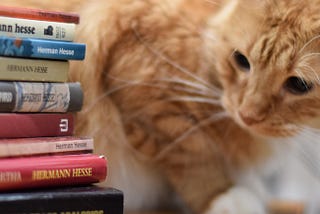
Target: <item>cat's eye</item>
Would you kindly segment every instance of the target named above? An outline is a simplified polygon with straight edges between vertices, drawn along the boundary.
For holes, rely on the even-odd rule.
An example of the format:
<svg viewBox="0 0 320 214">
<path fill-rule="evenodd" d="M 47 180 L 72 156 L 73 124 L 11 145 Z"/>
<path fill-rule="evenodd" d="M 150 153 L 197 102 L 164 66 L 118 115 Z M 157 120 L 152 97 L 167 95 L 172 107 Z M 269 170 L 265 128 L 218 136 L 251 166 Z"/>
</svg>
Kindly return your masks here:
<svg viewBox="0 0 320 214">
<path fill-rule="evenodd" d="M 238 67 L 239 66 L 242 70 L 246 71 L 250 71 L 250 67 L 251 67 L 249 62 L 246 56 L 244 56 L 241 52 L 237 51 L 236 51 L 233 53 L 233 57 Z"/>
<path fill-rule="evenodd" d="M 291 77 L 287 79 L 284 85 L 284 88 L 289 92 L 296 95 L 301 95 L 306 93 L 312 90 L 313 88 L 313 84 L 311 83 L 306 82 L 305 80 L 299 77 Z"/>
</svg>

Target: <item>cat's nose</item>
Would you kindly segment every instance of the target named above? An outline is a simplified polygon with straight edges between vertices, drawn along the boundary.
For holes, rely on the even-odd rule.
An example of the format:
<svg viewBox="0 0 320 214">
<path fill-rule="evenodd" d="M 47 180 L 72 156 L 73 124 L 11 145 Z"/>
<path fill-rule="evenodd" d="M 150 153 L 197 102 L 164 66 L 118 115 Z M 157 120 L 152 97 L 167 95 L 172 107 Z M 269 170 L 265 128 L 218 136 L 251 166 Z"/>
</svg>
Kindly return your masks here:
<svg viewBox="0 0 320 214">
<path fill-rule="evenodd" d="M 254 114 L 252 111 L 251 113 L 247 112 L 239 111 L 239 115 L 241 119 L 245 124 L 249 126 L 254 125 L 260 123 L 265 119 L 266 115 L 264 114 Z"/>
</svg>

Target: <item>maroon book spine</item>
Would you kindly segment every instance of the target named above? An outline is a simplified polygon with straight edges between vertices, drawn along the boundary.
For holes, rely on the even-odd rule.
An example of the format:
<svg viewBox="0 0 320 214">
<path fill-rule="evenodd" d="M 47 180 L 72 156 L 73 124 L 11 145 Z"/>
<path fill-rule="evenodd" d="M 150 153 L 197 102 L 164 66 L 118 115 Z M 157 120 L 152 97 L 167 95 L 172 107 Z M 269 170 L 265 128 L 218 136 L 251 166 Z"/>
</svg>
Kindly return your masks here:
<svg viewBox="0 0 320 214">
<path fill-rule="evenodd" d="M 0 113 L 0 138 L 13 138 L 36 137 L 64 136 L 72 135 L 74 130 L 74 118 L 72 113 Z"/>
<path fill-rule="evenodd" d="M 33 188 L 77 185 L 81 185 L 95 183 L 103 181 L 107 175 L 107 160 L 102 156 L 90 154 L 83 154 L 81 155 L 44 156 L 21 158 L 14 158 L 0 159 L 0 191 L 4 191 Z"/>
<path fill-rule="evenodd" d="M 0 6 L 0 16 L 29 19 L 33 20 L 50 21 L 72 23 L 78 24 L 80 19 L 78 14 L 73 13 L 61 12 L 52 11 L 37 9 L 28 8 L 16 7 L 4 6 Z"/>
</svg>

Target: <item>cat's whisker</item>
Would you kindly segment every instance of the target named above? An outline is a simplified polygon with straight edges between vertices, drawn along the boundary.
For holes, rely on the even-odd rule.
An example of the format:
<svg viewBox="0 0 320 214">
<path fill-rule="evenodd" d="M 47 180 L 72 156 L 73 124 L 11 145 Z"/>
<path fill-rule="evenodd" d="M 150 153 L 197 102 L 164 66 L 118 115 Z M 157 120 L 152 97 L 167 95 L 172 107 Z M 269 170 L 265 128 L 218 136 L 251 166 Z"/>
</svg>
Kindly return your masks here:
<svg viewBox="0 0 320 214">
<path fill-rule="evenodd" d="M 211 40 L 213 42 L 217 42 L 218 41 L 216 37 L 213 35 L 211 31 L 209 32 L 210 31 L 205 31 L 200 34 L 204 37 L 203 40 L 205 38 Z"/>
<path fill-rule="evenodd" d="M 222 92 L 219 88 L 218 91 L 211 91 L 213 90 L 208 91 L 209 88 L 206 87 L 201 84 L 198 84 L 194 82 L 183 79 L 177 78 L 170 79 L 164 78 L 161 79 L 156 79 L 158 80 L 171 83 L 175 83 L 180 84 L 198 89 L 204 92 L 207 92 L 204 94 L 208 95 L 209 92 L 216 96 L 220 97 L 222 93 Z"/>
<path fill-rule="evenodd" d="M 199 90 L 195 90 L 187 89 L 193 92 L 194 93 L 203 94 L 207 96 L 215 96 L 220 97 L 222 93 L 222 92 L 219 88 L 218 91 L 213 91 L 209 88 L 201 84 L 195 83 L 195 82 L 184 79 L 179 78 L 177 77 L 169 79 L 170 78 L 159 78 L 149 82 L 136 81 L 132 80 L 126 80 L 115 77 L 111 75 L 108 75 L 109 78 L 122 82 L 130 84 L 133 83 L 138 85 L 139 84 L 143 85 L 144 84 L 150 84 L 150 86 L 157 84 L 158 81 L 168 83 L 172 83 L 184 85 L 188 87 L 191 87 Z M 167 86 L 171 88 L 173 86 Z M 211 92 L 213 94 L 209 94 L 209 92 Z M 208 89 L 211 90 L 209 91 L 208 92 Z"/>
<path fill-rule="evenodd" d="M 144 86 L 153 88 L 166 89 L 170 88 L 172 90 L 183 92 L 190 94 L 190 93 L 198 95 L 207 96 L 205 97 L 198 97 L 197 100 L 193 100 L 193 102 L 201 102 L 201 98 L 203 103 L 209 103 L 210 101 L 210 104 L 219 105 L 220 101 L 219 100 L 215 100 L 217 97 L 204 92 L 199 91 L 191 89 L 180 87 L 175 86 L 171 87 L 170 85 L 165 85 L 152 83 L 148 83 L 139 81 L 129 81 L 121 80 L 126 83 L 110 89 L 104 93 L 97 97 L 95 99 L 91 104 L 86 106 L 86 108 L 82 110 L 85 113 L 89 112 L 95 105 L 101 101 L 106 97 L 110 96 L 112 94 L 120 91 L 127 88 L 131 87 L 140 86 Z M 185 101 L 191 101 L 190 99 L 188 100 L 184 97 Z M 183 102 L 183 99 L 178 100 Z"/>
<path fill-rule="evenodd" d="M 302 126 L 298 126 L 301 130 L 299 134 L 291 141 L 292 143 L 295 147 L 297 151 L 296 156 L 303 161 L 303 163 L 307 166 L 309 170 L 316 178 L 320 179 L 320 166 L 319 161 L 318 154 L 314 152 L 318 151 L 317 147 L 320 147 L 320 142 L 316 139 L 319 139 L 320 134 L 320 130 L 315 129 L 310 127 Z"/>
<path fill-rule="evenodd" d="M 224 111 L 220 112 L 219 112 L 212 115 L 208 118 L 201 121 L 196 125 L 190 128 L 185 132 L 181 135 L 179 136 L 165 148 L 156 156 L 154 160 L 157 161 L 159 160 L 174 148 L 180 143 L 195 132 L 196 131 L 200 130 L 199 129 L 211 124 L 212 123 L 220 120 L 225 119 L 230 117 L 228 113 Z"/>
<path fill-rule="evenodd" d="M 308 58 L 313 57 L 319 57 L 320 55 L 320 53 L 309 53 L 304 55 L 299 59 L 302 61 Z"/>
<path fill-rule="evenodd" d="M 189 94 L 193 94 L 200 95 L 207 97 L 214 98 L 219 98 L 219 96 L 216 96 L 212 95 L 205 91 L 199 91 L 194 89 L 190 89 L 180 86 L 175 86 L 171 87 L 169 86 L 167 87 L 175 91 L 185 92 Z"/>
<path fill-rule="evenodd" d="M 116 80 L 117 81 L 126 83 L 137 82 L 137 79 L 136 81 L 132 80 L 128 80 L 122 79 L 110 74 L 109 74 L 106 76 L 110 79 Z"/>
<path fill-rule="evenodd" d="M 310 154 L 303 146 L 297 145 L 296 144 L 296 149 L 298 150 L 295 154 L 295 155 L 298 159 L 302 161 L 302 163 L 306 166 L 308 170 L 315 178 L 320 179 L 320 165 L 318 164 L 317 163 L 314 158 L 316 158 L 312 155 L 310 155 Z"/>
<path fill-rule="evenodd" d="M 147 82 L 143 81 L 139 81 L 119 79 L 119 78 L 109 75 L 108 77 L 112 78 L 112 79 L 133 85 L 147 86 L 154 87 L 161 87 L 165 89 L 168 88 L 183 92 L 191 93 L 196 94 L 203 95 L 209 97 L 220 97 L 222 93 L 220 89 L 218 92 L 209 90 L 208 92 L 208 88 L 200 84 L 194 83 L 194 82 L 178 78 L 168 79 L 167 78 L 155 79 L 152 81 Z M 185 87 L 181 87 L 170 85 L 163 85 L 160 83 L 158 83 L 158 81 L 168 83 L 174 83 L 183 85 L 194 88 L 194 89 L 187 88 Z M 213 93 L 209 95 L 209 92 Z M 112 91 L 115 92 L 117 91 Z"/>
<path fill-rule="evenodd" d="M 114 88 L 112 88 L 106 92 L 95 98 L 95 100 L 89 105 L 88 105 L 83 109 L 82 110 L 83 113 L 87 113 L 98 103 L 103 99 L 111 94 L 131 86 L 135 84 L 133 83 L 126 83 L 128 84 L 124 84 Z"/>
<path fill-rule="evenodd" d="M 213 0 L 205 0 L 205 2 L 207 2 L 211 4 L 217 5 L 221 5 L 221 4 Z"/>
<path fill-rule="evenodd" d="M 294 125 L 292 124 L 288 124 L 277 128 L 277 131 L 279 134 L 280 132 L 282 136 L 291 136 L 296 134 L 298 130 L 298 128 Z"/>
<path fill-rule="evenodd" d="M 94 106 L 105 98 L 112 94 L 120 91 L 127 88 L 131 87 L 140 86 L 144 86 L 163 89 L 168 89 L 168 86 L 166 85 L 154 84 L 150 83 L 150 84 L 139 81 L 130 81 L 128 82 L 123 84 L 116 87 L 112 88 L 98 96 L 95 99 L 91 104 L 86 106 L 86 108 L 82 110 L 85 113 L 89 112 Z"/>
<path fill-rule="evenodd" d="M 152 53 L 167 63 L 181 72 L 192 78 L 200 83 L 213 90 L 214 91 L 219 90 L 218 88 L 211 84 L 194 74 L 190 71 L 184 67 L 174 61 L 156 49 L 150 46 L 147 42 L 143 40 L 141 36 L 133 24 L 132 29 L 137 39 Z"/>
<path fill-rule="evenodd" d="M 295 69 L 295 71 L 301 79 L 303 84 L 304 84 L 305 87 L 308 88 L 308 85 L 305 81 L 305 77 L 302 72 L 298 69 Z"/>
<path fill-rule="evenodd" d="M 308 169 L 311 174 L 317 178 L 320 178 L 320 165 L 316 163 L 314 157 L 310 156 L 310 154 L 304 147 L 299 145 L 296 142 L 296 149 L 298 150 L 295 154 L 295 155 L 298 159 L 302 160 L 302 161 Z"/>
<path fill-rule="evenodd" d="M 301 68 L 305 68 L 311 71 L 314 75 L 317 80 L 318 84 L 320 84 L 320 77 L 319 76 L 313 67 L 312 67 L 307 63 L 303 63 L 301 67 L 300 65 Z"/>
<path fill-rule="evenodd" d="M 123 118 L 124 122 L 127 122 L 131 120 L 134 120 L 134 118 L 141 117 L 144 113 L 150 109 L 152 109 L 155 107 L 152 105 L 145 105 L 145 106 L 135 111 L 129 115 L 126 116 L 126 118 Z M 189 112 L 192 114 L 199 114 L 199 113 L 203 115 L 208 115 L 209 118 L 211 114 L 212 116 L 212 110 L 208 109 L 201 109 L 197 108 L 199 109 L 191 109 L 193 110 Z M 163 99 L 158 101 L 157 100 L 156 104 L 163 103 L 167 103 L 168 101 Z M 169 102 L 171 102 L 170 100 Z"/>
<path fill-rule="evenodd" d="M 196 83 L 188 80 L 175 77 L 176 78 L 166 78 L 156 79 L 158 80 L 166 82 L 170 82 L 182 84 L 193 87 L 199 89 L 203 90 L 207 90 L 208 88 L 205 86 L 201 84 Z M 218 92 L 221 92 L 220 88 L 219 90 L 218 88 Z"/>
<path fill-rule="evenodd" d="M 300 70 L 301 69 L 295 69 L 295 71 L 301 79 L 304 79 L 304 75 L 303 74 Z"/>
<path fill-rule="evenodd" d="M 318 35 L 312 38 L 300 49 L 298 53 L 300 53 L 306 49 L 304 48 L 306 48 L 313 42 L 318 39 L 320 39 L 320 35 Z"/>
<path fill-rule="evenodd" d="M 171 101 L 178 101 L 189 102 L 202 103 L 209 104 L 217 106 L 221 106 L 221 101 L 219 100 L 210 99 L 202 97 L 198 97 L 184 96 L 180 96 L 176 97 L 173 97 L 166 100 Z"/>
<path fill-rule="evenodd" d="M 300 130 L 300 134 L 306 136 L 304 137 L 308 137 L 309 140 L 312 140 L 312 142 L 319 143 L 320 146 L 320 140 L 318 140 L 318 138 L 320 135 L 320 130 L 318 129 L 307 126 L 297 126 L 299 127 L 301 131 Z"/>
</svg>

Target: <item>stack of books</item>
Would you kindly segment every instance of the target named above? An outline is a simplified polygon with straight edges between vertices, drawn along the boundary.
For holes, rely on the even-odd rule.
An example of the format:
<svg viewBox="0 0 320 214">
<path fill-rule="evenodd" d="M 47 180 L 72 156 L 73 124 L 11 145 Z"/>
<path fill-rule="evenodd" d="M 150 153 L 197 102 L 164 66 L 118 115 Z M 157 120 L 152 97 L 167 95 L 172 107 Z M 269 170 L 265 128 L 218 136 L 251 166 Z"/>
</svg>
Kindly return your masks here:
<svg viewBox="0 0 320 214">
<path fill-rule="evenodd" d="M 69 212 L 104 213 L 122 213 L 123 197 L 120 191 L 110 188 L 101 188 L 90 184 L 102 182 L 106 178 L 107 164 L 105 157 L 93 154 L 94 145 L 92 137 L 80 137 L 73 134 L 74 123 L 73 114 L 82 109 L 83 95 L 80 83 L 74 82 L 68 82 L 69 60 L 84 60 L 86 45 L 73 42 L 76 26 L 79 22 L 78 14 L 56 12 L 33 9 L 17 8 L 0 6 L 0 167 L 0 210 L 5 213 L 65 213 Z M 91 204 L 85 204 L 89 200 Z"/>
</svg>

